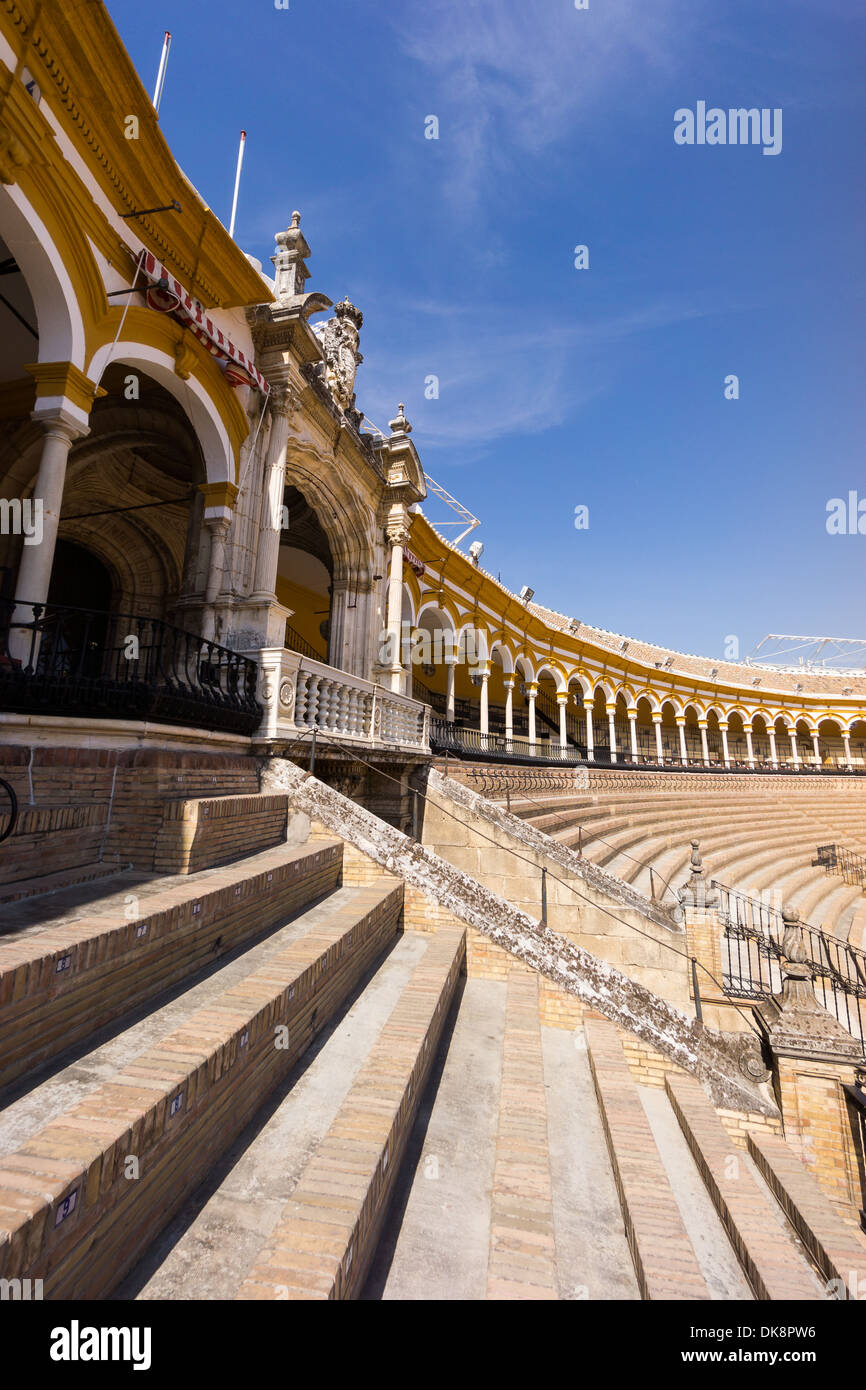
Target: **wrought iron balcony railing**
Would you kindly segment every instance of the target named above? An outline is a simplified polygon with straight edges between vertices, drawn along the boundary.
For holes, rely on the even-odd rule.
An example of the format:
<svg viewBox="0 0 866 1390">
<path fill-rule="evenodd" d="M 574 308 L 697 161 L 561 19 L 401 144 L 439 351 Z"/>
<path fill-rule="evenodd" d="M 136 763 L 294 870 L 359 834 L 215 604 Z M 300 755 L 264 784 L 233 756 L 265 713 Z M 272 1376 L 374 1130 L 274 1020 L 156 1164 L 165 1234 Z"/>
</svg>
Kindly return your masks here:
<svg viewBox="0 0 866 1390">
<path fill-rule="evenodd" d="M 4 601 L 0 602 L 0 711 L 156 721 L 245 734 L 253 733 L 263 713 L 256 697 L 258 673 L 256 661 L 155 618 L 54 605 Z"/>
<path fill-rule="evenodd" d="M 838 845 L 832 844 L 817 847 L 817 857 L 813 864 L 824 868 L 829 873 L 836 873 L 842 877 L 846 883 L 852 886 L 858 885 L 862 888 L 866 888 L 866 856 Z"/>
</svg>

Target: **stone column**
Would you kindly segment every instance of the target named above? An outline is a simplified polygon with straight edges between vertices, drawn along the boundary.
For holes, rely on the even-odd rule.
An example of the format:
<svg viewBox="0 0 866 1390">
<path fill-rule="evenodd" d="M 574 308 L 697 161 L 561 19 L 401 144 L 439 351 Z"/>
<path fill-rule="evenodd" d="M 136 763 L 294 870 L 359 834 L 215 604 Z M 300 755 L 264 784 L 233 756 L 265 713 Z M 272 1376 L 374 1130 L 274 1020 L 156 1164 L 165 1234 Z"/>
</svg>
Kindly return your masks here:
<svg viewBox="0 0 866 1390">
<path fill-rule="evenodd" d="M 453 723 L 455 719 L 455 682 L 456 662 L 453 657 L 449 660 L 446 660 L 446 719 Z"/>
<path fill-rule="evenodd" d="M 630 743 L 632 763 L 637 764 L 639 760 L 636 723 L 637 721 L 637 713 L 636 709 L 631 709 L 627 711 L 629 723 Z"/>
<path fill-rule="evenodd" d="M 812 739 L 814 754 L 814 763 L 816 768 L 820 768 L 822 764 L 820 745 L 820 735 L 815 731 L 812 735 Z"/>
<path fill-rule="evenodd" d="M 778 768 L 779 765 L 777 753 L 775 731 L 775 725 L 768 727 L 768 738 L 769 742 L 771 763 L 774 768 Z"/>
<path fill-rule="evenodd" d="M 683 765 L 687 765 L 688 761 L 687 748 L 685 732 L 685 716 L 676 716 L 676 723 L 678 727 L 681 759 Z"/>
<path fill-rule="evenodd" d="M 401 657 L 403 582 L 403 551 L 408 539 L 408 529 L 401 521 L 388 526 L 386 532 L 391 548 L 389 570 L 387 623 L 391 661 L 390 670 L 390 689 L 396 693 L 402 693 L 405 675 Z"/>
<path fill-rule="evenodd" d="M 793 763 L 794 767 L 798 769 L 800 765 L 799 753 L 797 739 L 796 728 L 792 728 L 789 732 L 792 752 Z"/>
<path fill-rule="evenodd" d="M 850 747 L 850 733 L 846 732 L 842 732 L 842 737 L 846 762 L 849 769 L 853 769 L 854 766 Z"/>
<path fill-rule="evenodd" d="M 482 735 L 482 743 L 486 747 L 489 728 L 489 706 L 488 699 L 489 671 L 481 671 L 480 676 L 480 731 Z"/>
<path fill-rule="evenodd" d="M 513 701 L 514 679 L 513 675 L 504 677 L 504 685 L 506 694 L 505 717 L 505 727 L 506 739 L 510 742 L 513 738 Z"/>
<path fill-rule="evenodd" d="M 656 742 L 657 756 L 657 760 L 660 765 L 664 765 L 664 756 L 661 727 L 662 723 L 662 714 L 652 714 L 652 721 L 654 725 Z"/>
<path fill-rule="evenodd" d="M 615 716 L 616 704 L 607 704 L 606 708 L 608 716 L 610 747 L 610 762 L 614 764 L 617 760 L 617 749 L 615 725 Z"/>
<path fill-rule="evenodd" d="M 527 685 L 529 742 L 534 747 L 536 738 L 535 704 L 538 688 L 537 683 L 532 682 Z"/>
<path fill-rule="evenodd" d="M 269 408 L 272 413 L 272 423 L 265 464 L 252 599 L 264 601 L 275 599 L 281 534 L 290 418 L 296 404 L 296 397 L 292 389 L 286 386 L 273 386 L 270 394 Z"/>
<path fill-rule="evenodd" d="M 216 622 L 215 603 L 223 582 L 226 544 L 231 522 L 223 516 L 205 518 L 205 525 L 210 535 L 210 550 L 207 581 L 204 598 L 204 606 L 202 614 L 202 636 L 207 640 L 215 640 Z"/>
<path fill-rule="evenodd" d="M 744 724 L 744 726 L 747 748 L 747 757 L 750 768 L 754 769 L 755 765 L 755 761 L 752 738 L 752 724 Z"/>
<path fill-rule="evenodd" d="M 567 717 L 568 691 L 557 694 L 557 702 L 559 710 L 559 736 L 561 749 L 564 755 L 567 749 Z"/>
<path fill-rule="evenodd" d="M 586 734 L 587 756 L 588 761 L 594 761 L 594 740 L 593 717 L 593 707 L 592 703 L 588 703 L 584 699 L 584 707 L 586 727 Z"/>
<path fill-rule="evenodd" d="M 705 718 L 698 721 L 700 733 L 702 753 L 702 757 L 704 765 L 709 765 L 709 756 L 707 732 L 708 721 Z"/>
<path fill-rule="evenodd" d="M 44 411 L 34 410 L 32 418 L 43 426 L 44 436 L 39 468 L 33 492 L 30 526 L 35 544 L 29 544 L 27 536 L 22 548 L 15 590 L 16 607 L 13 613 L 8 646 L 12 657 L 25 663 L 30 659 L 32 632 L 14 627 L 16 623 L 28 624 L 34 620 L 33 604 L 45 604 L 48 596 L 63 498 L 68 455 L 74 441 L 89 432 L 86 417 L 70 402 L 64 401 L 59 408 Z M 33 643 L 34 659 L 39 646 Z"/>
<path fill-rule="evenodd" d="M 728 727 L 727 721 L 719 721 L 719 726 L 722 739 L 723 761 L 726 768 L 730 768 L 730 759 L 728 741 L 727 737 Z"/>
</svg>

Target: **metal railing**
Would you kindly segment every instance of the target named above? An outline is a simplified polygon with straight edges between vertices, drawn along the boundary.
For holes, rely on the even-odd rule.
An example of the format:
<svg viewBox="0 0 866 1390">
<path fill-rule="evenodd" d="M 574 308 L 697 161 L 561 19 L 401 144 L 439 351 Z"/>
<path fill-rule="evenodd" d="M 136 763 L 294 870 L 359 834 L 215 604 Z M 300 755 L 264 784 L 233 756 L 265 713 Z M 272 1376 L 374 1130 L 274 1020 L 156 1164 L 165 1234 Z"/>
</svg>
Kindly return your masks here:
<svg viewBox="0 0 866 1390">
<path fill-rule="evenodd" d="M 1 601 L 0 606 L 0 710 L 49 715 L 76 715 L 93 718 L 133 718 L 251 735 L 262 718 L 256 695 L 258 675 L 256 661 L 156 618 L 47 604 Z"/>
<path fill-rule="evenodd" d="M 587 761 L 580 751 L 570 746 L 563 749 L 558 743 L 537 742 L 492 731 L 485 734 L 476 729 L 468 729 L 433 716 L 431 720 L 431 747 L 434 753 L 451 754 L 460 757 L 471 756 L 493 761 L 538 762 L 575 766 Z"/>
<path fill-rule="evenodd" d="M 783 943 L 785 929 L 782 914 L 778 909 L 713 880 L 709 886 L 719 892 L 719 912 L 724 923 L 723 990 L 730 997 L 754 1000 L 768 1000 L 780 994 L 783 982 L 782 963 L 784 958 Z M 803 922 L 798 922 L 818 1001 L 859 1041 L 866 1057 L 866 953 L 839 938 Z"/>
<path fill-rule="evenodd" d="M 848 885 L 857 885 L 866 889 L 866 855 L 832 844 L 817 847 L 815 865 L 824 868 L 828 873 L 836 870 Z"/>
<path fill-rule="evenodd" d="M 323 656 L 303 637 L 287 624 L 285 635 L 285 645 L 287 649 L 317 661 L 324 661 Z"/>
</svg>

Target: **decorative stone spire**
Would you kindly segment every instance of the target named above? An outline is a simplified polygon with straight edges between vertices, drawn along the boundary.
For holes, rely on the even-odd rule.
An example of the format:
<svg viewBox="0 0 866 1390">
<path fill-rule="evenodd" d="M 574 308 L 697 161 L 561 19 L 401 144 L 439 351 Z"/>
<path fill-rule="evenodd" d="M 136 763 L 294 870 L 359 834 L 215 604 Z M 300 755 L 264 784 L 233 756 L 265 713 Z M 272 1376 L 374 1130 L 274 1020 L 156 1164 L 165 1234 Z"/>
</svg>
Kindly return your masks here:
<svg viewBox="0 0 866 1390">
<path fill-rule="evenodd" d="M 401 402 L 398 406 L 398 412 L 397 417 L 389 422 L 389 427 L 393 436 L 408 436 L 412 431 L 412 426 L 406 418 L 404 413 L 405 405 Z"/>
<path fill-rule="evenodd" d="M 271 258 L 275 268 L 275 294 L 277 299 L 283 302 L 305 293 L 305 286 L 310 274 L 304 259 L 310 255 L 310 248 L 300 228 L 301 214 L 295 210 L 292 214 L 291 224 L 288 230 L 275 234 L 276 254 Z"/>
<path fill-rule="evenodd" d="M 333 317 L 325 322 L 314 325 L 313 330 L 321 343 L 323 360 L 324 379 L 335 401 L 345 413 L 353 411 L 355 400 L 354 386 L 357 368 L 364 360 L 359 348 L 363 314 L 346 296 L 335 308 Z"/>
<path fill-rule="evenodd" d="M 700 908 L 714 906 L 718 896 L 714 889 L 710 888 L 706 879 L 699 841 L 691 840 L 690 875 L 681 892 L 681 903 Z"/>
<path fill-rule="evenodd" d="M 856 1062 L 861 1055 L 859 1043 L 816 998 L 812 981 L 813 969 L 809 963 L 803 929 L 796 909 L 789 905 L 783 908 L 782 966 L 783 984 L 776 1017 L 769 1028 L 769 1042 L 775 1054 L 818 1060 Z"/>
</svg>

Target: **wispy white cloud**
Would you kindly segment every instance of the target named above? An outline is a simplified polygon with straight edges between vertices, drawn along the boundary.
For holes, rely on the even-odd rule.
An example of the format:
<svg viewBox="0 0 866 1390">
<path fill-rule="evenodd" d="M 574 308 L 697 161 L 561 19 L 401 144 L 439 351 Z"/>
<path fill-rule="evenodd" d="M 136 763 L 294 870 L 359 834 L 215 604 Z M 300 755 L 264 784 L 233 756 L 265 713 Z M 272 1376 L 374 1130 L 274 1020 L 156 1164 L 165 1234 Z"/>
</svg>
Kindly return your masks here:
<svg viewBox="0 0 866 1390">
<path fill-rule="evenodd" d="M 704 0 L 593 0 L 589 10 L 576 10 L 570 0 L 536 0 L 532 3 L 503 3 L 493 0 L 412 0 L 390 16 L 405 53 L 429 72 L 430 113 L 440 116 L 443 138 L 451 141 L 455 156 L 449 163 L 445 191 L 467 212 L 481 200 L 489 181 L 505 173 L 516 155 L 537 153 L 568 133 L 578 119 L 602 118 L 648 69 L 671 70 L 683 60 L 687 37 L 705 9 Z"/>
<path fill-rule="evenodd" d="M 474 307 L 463 302 L 449 318 L 442 303 L 412 304 L 413 331 L 407 335 L 408 346 L 381 339 L 365 346 L 366 362 L 357 379 L 359 404 L 383 430 L 399 399 L 405 402 L 422 449 L 449 448 L 454 463 L 474 457 L 506 436 L 540 434 L 574 417 L 588 402 L 614 387 L 625 342 L 640 335 L 720 311 L 723 306 L 708 299 L 700 303 L 667 300 L 593 323 L 564 324 L 560 316 L 536 316 L 528 327 L 517 324 L 507 308 Z M 439 399 L 425 399 L 425 382 L 434 373 L 438 378 Z"/>
</svg>

